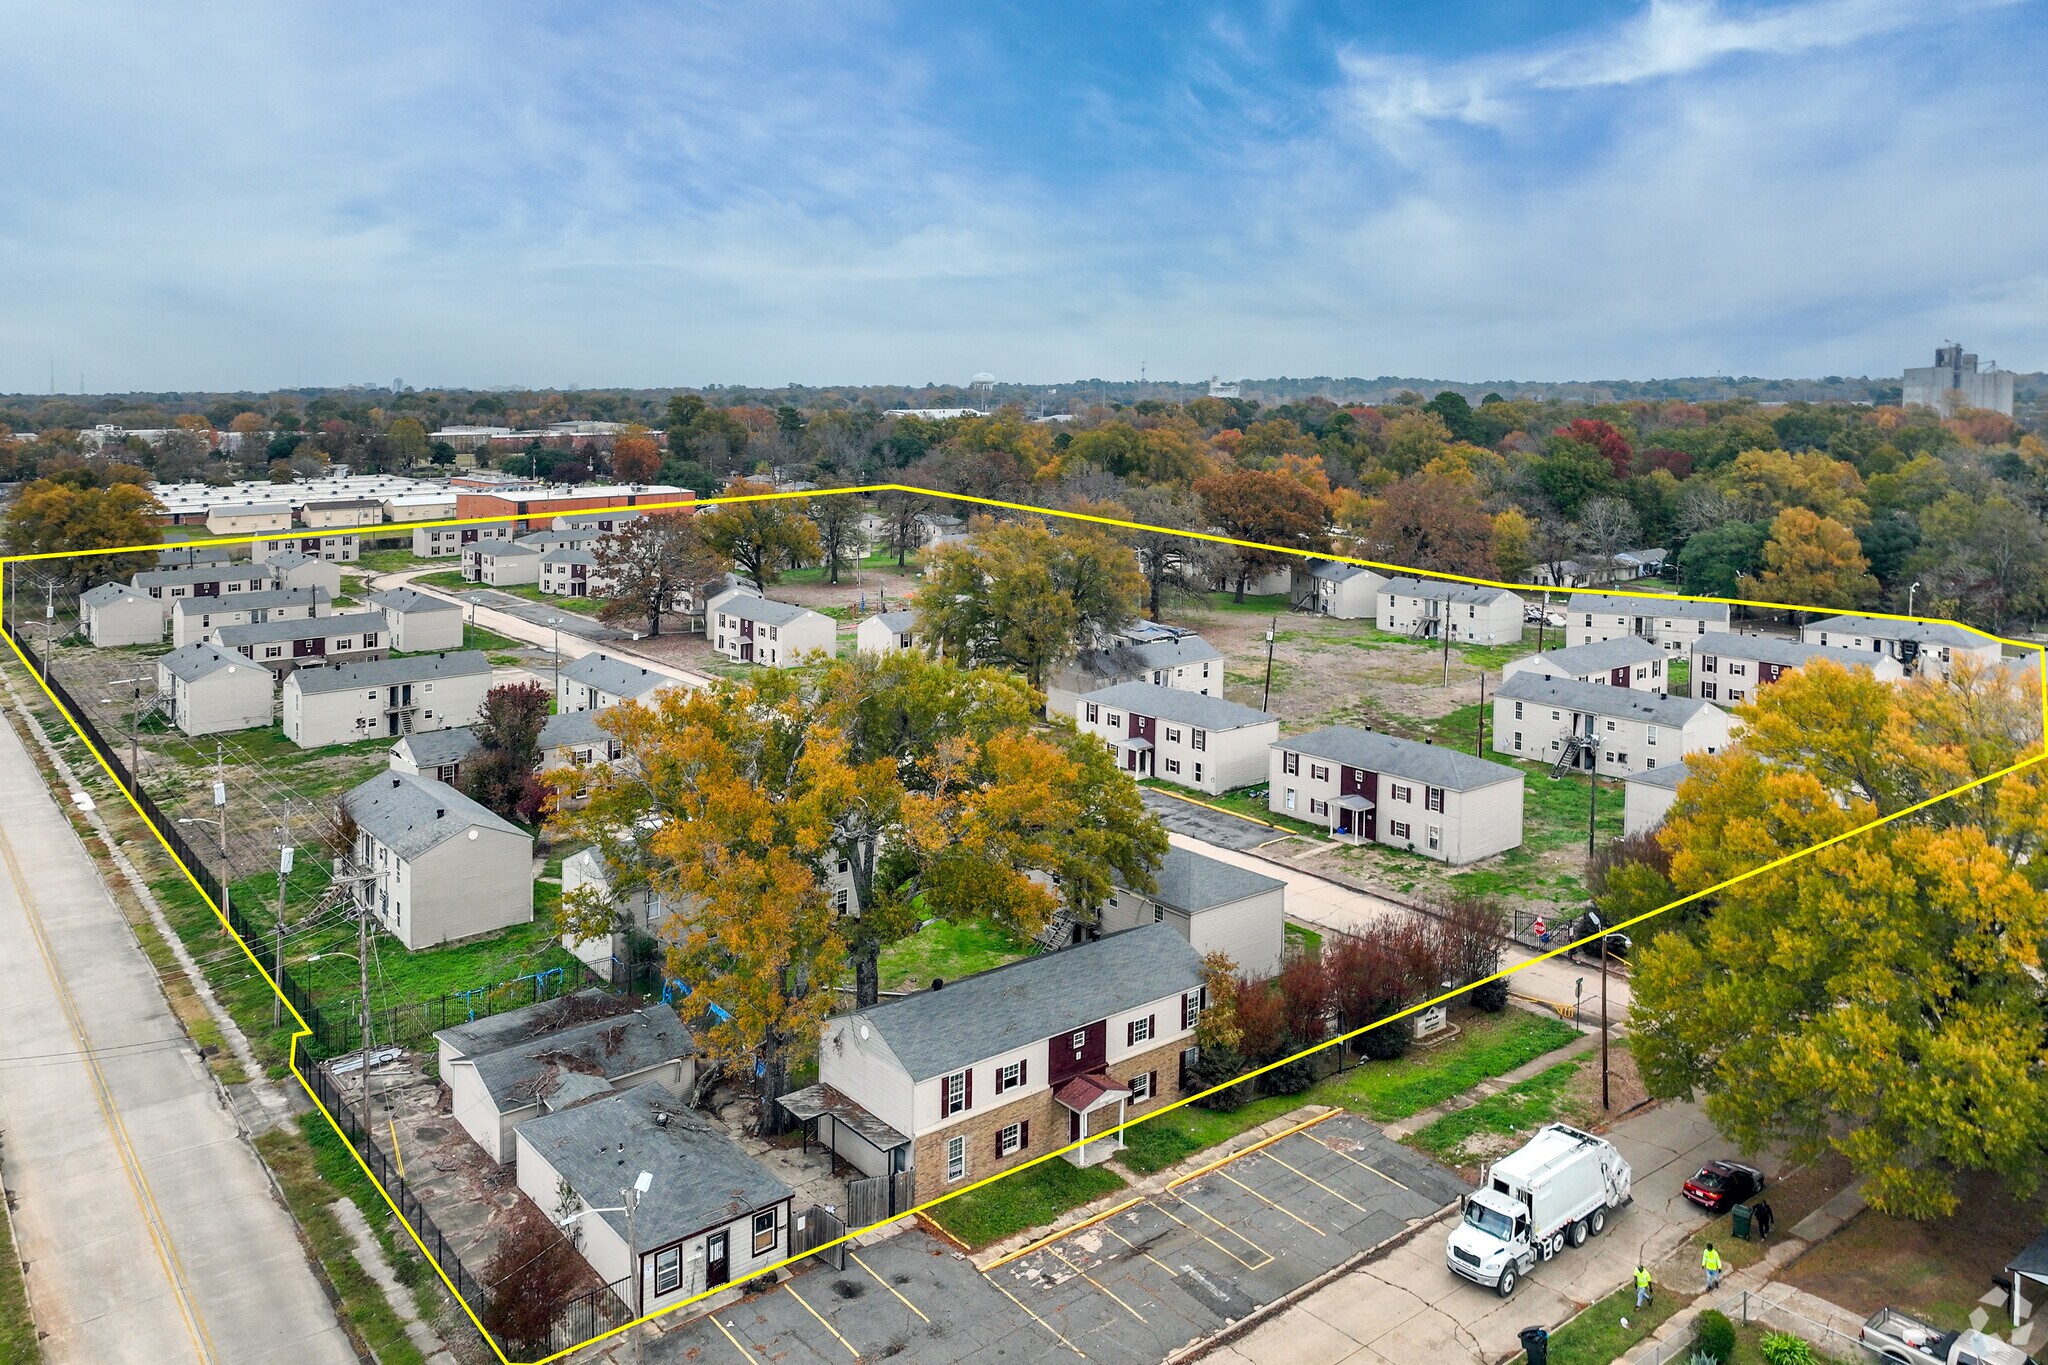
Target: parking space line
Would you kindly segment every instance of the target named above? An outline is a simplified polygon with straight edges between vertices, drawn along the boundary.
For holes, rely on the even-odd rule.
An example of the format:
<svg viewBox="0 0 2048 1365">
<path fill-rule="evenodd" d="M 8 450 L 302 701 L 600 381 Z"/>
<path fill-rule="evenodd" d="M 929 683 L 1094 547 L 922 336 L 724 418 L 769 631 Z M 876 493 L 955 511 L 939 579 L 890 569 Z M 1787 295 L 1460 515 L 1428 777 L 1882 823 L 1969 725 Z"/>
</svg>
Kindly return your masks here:
<svg viewBox="0 0 2048 1365">
<path fill-rule="evenodd" d="M 1102 1229 L 1124 1243 L 1126 1247 L 1139 1252 L 1139 1254 L 1166 1273 L 1169 1277 L 1178 1278 L 1178 1273 L 1155 1257 L 1147 1250 L 1140 1249 L 1137 1245 L 1112 1228 L 1106 1226 Z"/>
<path fill-rule="evenodd" d="M 1087 1359 L 1086 1355 L 1054 1327 L 1030 1308 L 992 1275 L 984 1274 L 984 1278 L 1029 1317 L 1053 1336 L 1064 1346 L 1082 1359 Z"/>
<path fill-rule="evenodd" d="M 1262 1155 L 1290 1171 L 1317 1188 L 1363 1213 L 1370 1213 L 1374 1211 L 1359 1203 L 1313 1177 L 1268 1150 Z"/>
<path fill-rule="evenodd" d="M 1247 1261 L 1205 1234 L 1198 1234 L 1247 1270 L 1257 1270 L 1272 1262 L 1275 1257 L 1243 1234 L 1191 1202 L 1186 1195 L 1176 1192 L 1175 1197 L 1186 1207 L 1201 1215 L 1251 1248 L 1264 1259 L 1256 1264 Z M 1161 1207 L 1160 1211 L 1184 1227 L 1188 1225 Z"/>
<path fill-rule="evenodd" d="M 1350 1155 L 1335 1147 L 1318 1136 L 1311 1135 L 1311 1139 L 1342 1158 L 1369 1171 L 1404 1191 L 1413 1193 L 1405 1184 L 1368 1163 Z"/>
<path fill-rule="evenodd" d="M 747 1350 L 724 1324 L 718 1320 L 714 1313 L 708 1317 L 740 1355 L 751 1364 L 758 1359 L 755 1355 Z"/>
<path fill-rule="evenodd" d="M 1079 1276 L 1129 1313 L 1141 1323 L 1147 1322 L 1144 1316 L 1114 1292 L 1056 1250 L 1051 1250 L 1051 1254 Z"/>
<path fill-rule="evenodd" d="M 1323 1229 L 1296 1214 L 1282 1204 L 1232 1176 L 1227 1172 L 1216 1173 L 1261 1201 L 1269 1205 L 1320 1236 L 1328 1236 Z"/>
<path fill-rule="evenodd" d="M 827 1320 L 794 1290 L 794 1286 L 787 1283 L 784 1287 L 794 1299 L 858 1360 L 860 1352 Z"/>
<path fill-rule="evenodd" d="M 929 1324 L 930 1319 L 907 1298 L 856 1254 L 851 1254 L 851 1259 L 922 1320 Z"/>
</svg>

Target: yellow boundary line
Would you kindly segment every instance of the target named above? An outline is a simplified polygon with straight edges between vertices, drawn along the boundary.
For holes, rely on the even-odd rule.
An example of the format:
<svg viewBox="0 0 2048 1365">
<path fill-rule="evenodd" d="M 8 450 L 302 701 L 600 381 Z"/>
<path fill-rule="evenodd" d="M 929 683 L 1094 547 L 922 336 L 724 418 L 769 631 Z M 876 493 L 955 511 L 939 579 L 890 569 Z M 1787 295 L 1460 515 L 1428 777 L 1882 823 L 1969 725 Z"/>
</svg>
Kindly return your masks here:
<svg viewBox="0 0 2048 1365">
<path fill-rule="evenodd" d="M 667 510 L 840 495 L 895 492 L 1122 529 L 1181 536 L 1210 543 L 1271 551 L 1296 559 L 1334 561 L 1398 574 L 1517 591 L 1551 592 L 1564 591 L 1464 575 L 1422 572 L 1380 561 L 1273 546 L 1212 533 L 1191 531 L 892 483 L 806 492 L 757 494 L 635 505 L 634 511 Z M 513 1362 L 481 1323 L 477 1308 L 466 1301 L 427 1249 L 425 1243 L 381 1185 L 333 1115 L 319 1099 L 300 1066 L 299 1045 L 312 1031 L 287 999 L 283 1003 L 298 1027 L 291 1037 L 288 1065 L 311 1100 L 325 1117 L 460 1307 L 502 1365 L 546 1365 L 645 1323 L 692 1306 L 722 1290 L 709 1290 L 635 1319 L 571 1347 L 531 1362 Z M 2046 751 L 2011 764 L 1956 787 L 1769 861 L 1609 927 L 1618 932 L 1718 893 L 2048 760 Z M 1353 1029 L 1208 1089 L 1184 1097 L 1083 1140 L 1092 1140 L 1150 1120 L 1363 1035 L 1435 1007 L 1484 985 L 1564 954 L 1570 945 L 1563 945 L 1456 989 L 1428 998 L 1376 1022 Z M 60 715 L 83 742 L 146 828 L 157 836 L 166 854 L 187 878 L 256 971 L 281 999 L 284 995 L 259 956 L 235 933 L 221 910 L 115 775 L 111 766 L 29 662 L 20 640 L 0 629 L 6 643 Z M 1077 1141 L 1049 1151 L 1002 1172 L 976 1180 L 880 1222 L 850 1231 L 802 1256 L 789 1257 L 758 1269 L 756 1275 L 786 1268 L 818 1251 L 853 1240 L 906 1216 L 928 1217 L 928 1209 L 1061 1156 L 1083 1144 Z M 254 535 L 0 557 L 0 595 L 6 591 L 6 578 L 15 564 L 216 545 L 247 545 L 276 536 Z M 2022 649 L 2035 657 L 2044 722 L 2048 722 L 2048 650 L 2032 642 L 2009 639 L 1961 623 L 1893 613 L 1863 612 L 1854 614 L 1871 619 L 1951 625 L 1991 642 Z M 1696 595 L 1617 590 L 1593 595 L 1660 601 L 1695 601 L 1803 612 L 1821 610 L 1807 605 Z M 378 535 L 425 528 L 525 521 L 559 514 L 515 514 L 380 525 Z M 300 537 L 364 533 L 365 527 L 304 531 Z M 1063 1344 L 1085 1358 L 1081 1351 L 1034 1314 Z"/>
</svg>

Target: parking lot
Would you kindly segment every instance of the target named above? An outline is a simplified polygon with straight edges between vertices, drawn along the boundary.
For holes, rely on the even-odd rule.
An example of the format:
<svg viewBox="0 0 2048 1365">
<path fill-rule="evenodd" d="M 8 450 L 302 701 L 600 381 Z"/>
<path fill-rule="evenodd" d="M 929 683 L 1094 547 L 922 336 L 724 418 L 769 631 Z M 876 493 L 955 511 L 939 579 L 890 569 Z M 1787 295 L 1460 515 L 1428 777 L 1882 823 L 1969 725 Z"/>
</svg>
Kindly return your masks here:
<svg viewBox="0 0 2048 1365">
<path fill-rule="evenodd" d="M 1337 1114 L 1199 1170 L 1155 1194 L 993 1264 L 985 1274 L 947 1245 L 919 1231 L 857 1249 L 842 1272 L 814 1268 L 767 1293 L 664 1334 L 647 1359 L 662 1362 L 738 1361 L 833 1362 L 890 1358 L 930 1365 L 984 1359 L 1041 1360 L 1067 1357 L 1146 1365 L 1231 1323 L 1439 1210 L 1464 1191 L 1457 1175 L 1384 1138 L 1374 1126 L 1351 1114 Z"/>
</svg>

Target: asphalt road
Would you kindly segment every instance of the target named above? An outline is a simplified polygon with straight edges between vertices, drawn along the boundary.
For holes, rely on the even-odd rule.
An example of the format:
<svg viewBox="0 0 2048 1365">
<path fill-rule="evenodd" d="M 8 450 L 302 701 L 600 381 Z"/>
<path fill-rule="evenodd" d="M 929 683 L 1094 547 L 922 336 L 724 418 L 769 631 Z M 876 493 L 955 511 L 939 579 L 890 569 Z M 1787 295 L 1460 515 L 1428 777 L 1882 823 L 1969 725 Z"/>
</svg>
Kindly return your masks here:
<svg viewBox="0 0 2048 1365">
<path fill-rule="evenodd" d="M 529 600 L 491 588 L 477 587 L 448 593 L 460 600 L 503 613 L 547 630 L 551 620 L 558 622 L 561 633 L 599 642 L 631 639 L 629 633 L 606 625 L 586 615 L 565 609 L 555 610 Z"/>
<path fill-rule="evenodd" d="M 1201 843 L 1237 850 L 1247 850 L 1287 835 L 1281 830 L 1225 812 L 1204 807 L 1152 788 L 1141 788 L 1141 797 L 1147 809 L 1153 812 L 1170 833 L 1182 834 Z"/>
<path fill-rule="evenodd" d="M 125 920 L 10 725 L 0 728 L 0 1048 L 0 1137 L 4 1137 L 4 1177 L 32 1310 L 51 1365 L 146 1365 L 182 1361 L 352 1365 L 356 1358 L 254 1151 L 245 1143 L 203 1063 L 182 1032 Z"/>
</svg>

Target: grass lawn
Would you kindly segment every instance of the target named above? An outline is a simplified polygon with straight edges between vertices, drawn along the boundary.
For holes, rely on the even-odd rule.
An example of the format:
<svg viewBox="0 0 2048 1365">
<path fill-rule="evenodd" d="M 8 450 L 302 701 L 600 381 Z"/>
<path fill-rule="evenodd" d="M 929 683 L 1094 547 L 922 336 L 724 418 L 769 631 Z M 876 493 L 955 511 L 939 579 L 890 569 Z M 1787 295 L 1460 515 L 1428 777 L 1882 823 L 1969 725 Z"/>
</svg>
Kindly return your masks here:
<svg viewBox="0 0 2048 1365">
<path fill-rule="evenodd" d="M 1231 591 L 1220 591 L 1196 595 L 1199 608 L 1217 612 L 1286 617 L 1292 610 L 1290 599 L 1286 594 L 1261 595 L 1249 595 L 1241 602 L 1236 601 Z"/>
<path fill-rule="evenodd" d="M 1635 1307 L 1635 1292 L 1632 1284 L 1597 1301 L 1549 1336 L 1549 1358 L 1553 1365 L 1608 1365 L 1646 1338 L 1690 1300 L 1659 1286 L 1650 1304 L 1640 1310 Z M 1526 1356 L 1517 1354 L 1516 1361 L 1526 1360 Z M 1759 1356 L 1754 1365 L 1762 1365 Z"/>
<path fill-rule="evenodd" d="M 1468 1164 L 1468 1147 L 1475 1145 L 1509 1151 L 1518 1137 L 1561 1117 L 1568 1104 L 1567 1090 L 1584 1059 L 1569 1059 L 1472 1106 L 1441 1117 L 1410 1136 L 1407 1142 L 1450 1166 Z"/>
<path fill-rule="evenodd" d="M 536 983 L 517 979 L 556 968 L 564 969 L 561 981 L 548 986 L 550 995 L 578 982 L 577 961 L 558 944 L 552 921 L 560 886 L 543 883 L 536 885 L 536 920 L 453 945 L 408 952 L 397 942 L 380 933 L 373 942 L 371 993 L 376 1008 L 397 1007 L 436 1000 L 445 993 L 503 986 L 506 991 L 531 996 Z M 358 967 L 353 958 L 326 954 L 354 953 L 355 933 L 352 923 L 339 923 L 303 936 L 287 947 L 288 962 L 295 963 L 294 975 L 311 989 L 317 1002 L 353 1001 L 358 991 Z M 319 962 L 305 960 L 315 954 L 323 954 Z"/>
<path fill-rule="evenodd" d="M 1675 692 L 1679 689 L 1688 688 L 1690 668 L 1688 656 L 1681 654 L 1666 658 L 1666 678 L 1667 690 Z"/>
<path fill-rule="evenodd" d="M 421 575 L 412 580 L 413 583 L 452 591 L 462 591 L 484 586 L 464 578 L 460 569 L 453 569 Z"/>
<path fill-rule="evenodd" d="M 880 955 L 881 987 L 885 990 L 916 990 L 928 988 L 934 978 L 950 981 L 1019 959 L 1028 953 L 1029 944 L 990 924 L 978 921 L 956 922 L 939 920 L 925 926 L 917 933 L 888 945 Z"/>
<path fill-rule="evenodd" d="M 468 650 L 495 651 L 516 651 L 527 647 L 525 642 L 510 638 L 476 625 L 465 623 L 462 648 Z M 394 651 L 392 657 L 406 657 L 440 651 L 414 651 L 407 653 Z"/>
<path fill-rule="evenodd" d="M 968 1192 L 930 1209 L 927 1216 L 969 1247 L 978 1248 L 1030 1229 L 1046 1226 L 1065 1212 L 1126 1187 L 1127 1181 L 1106 1166 L 1079 1168 L 1058 1156 L 986 1186 Z"/>
<path fill-rule="evenodd" d="M 1283 932 L 1286 947 L 1293 948 L 1305 954 L 1319 954 L 1323 943 L 1323 934 L 1309 927 L 1289 921 L 1284 923 Z"/>
<path fill-rule="evenodd" d="M 1127 1148 L 1118 1160 L 1131 1170 L 1147 1175 L 1307 1104 L 1330 1105 L 1365 1114 L 1376 1122 L 1392 1122 L 1428 1109 L 1486 1079 L 1506 1073 L 1569 1042 L 1578 1035 L 1569 1023 L 1510 1009 L 1498 1015 L 1468 1014 L 1458 1040 L 1433 1050 L 1415 1049 L 1399 1061 L 1364 1063 L 1296 1095 L 1263 1097 L 1227 1113 L 1187 1105 L 1125 1130 Z"/>
<path fill-rule="evenodd" d="M 0 1359 L 24 1365 L 33 1365 L 42 1360 L 35 1324 L 29 1313 L 19 1259 L 11 1241 L 11 1229 L 5 1212 L 0 1210 Z"/>
<path fill-rule="evenodd" d="M 405 549 L 383 549 L 362 553 L 357 562 L 361 568 L 375 572 L 394 572 L 446 562 L 448 557 L 434 557 L 418 556 Z"/>
</svg>

